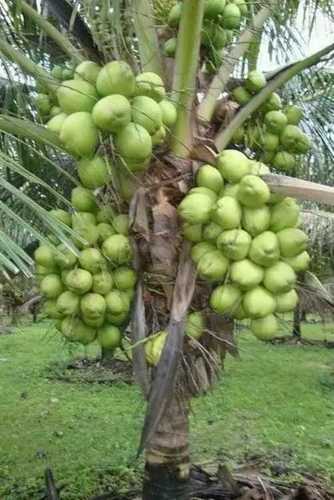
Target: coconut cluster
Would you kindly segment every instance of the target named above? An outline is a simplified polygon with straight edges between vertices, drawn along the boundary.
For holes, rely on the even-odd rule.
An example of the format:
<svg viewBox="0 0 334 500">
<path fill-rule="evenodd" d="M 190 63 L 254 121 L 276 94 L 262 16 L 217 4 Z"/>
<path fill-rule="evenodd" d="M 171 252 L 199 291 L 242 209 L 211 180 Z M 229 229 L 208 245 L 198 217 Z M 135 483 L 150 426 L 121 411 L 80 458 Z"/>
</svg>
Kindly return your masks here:
<svg viewBox="0 0 334 500">
<path fill-rule="evenodd" d="M 271 338 L 276 334 L 278 326 L 277 314 L 291 311 L 297 306 L 298 296 L 295 290 L 298 272 L 306 270 L 310 260 L 307 250 L 307 235 L 298 228 L 300 210 L 294 199 L 271 194 L 269 188 L 261 176 L 269 171 L 268 167 L 253 160 L 249 160 L 243 153 L 235 150 L 226 150 L 217 157 L 217 166 L 204 165 L 199 168 L 196 177 L 196 185 L 181 202 L 178 208 L 179 214 L 183 222 L 183 236 L 193 243 L 191 255 L 196 266 L 199 278 L 207 281 L 214 286 L 210 298 L 210 306 L 217 314 L 228 315 L 239 320 L 249 318 L 251 322 L 251 330 L 259 338 Z"/>
<path fill-rule="evenodd" d="M 206 0 L 204 11 L 204 21 L 201 40 L 201 46 L 206 52 L 208 67 L 215 67 L 222 62 L 222 49 L 231 43 L 234 37 L 234 32 L 239 29 L 243 18 L 247 16 L 248 12 L 247 3 L 243 0 Z M 170 27 L 172 35 L 165 43 L 164 48 L 165 55 L 169 57 L 174 57 L 177 46 L 177 41 L 176 32 L 180 22 L 183 2 L 177 2 L 170 10 L 168 18 L 168 26 Z"/>
<path fill-rule="evenodd" d="M 163 81 L 156 73 L 146 72 L 135 76 L 130 66 L 124 61 L 113 61 L 102 67 L 91 61 L 84 61 L 74 68 L 72 78 L 63 80 L 63 71 L 52 75 L 59 80 L 58 84 L 53 85 L 48 94 L 39 94 L 35 101 L 42 116 L 49 117 L 46 126 L 58 134 L 67 151 L 77 158 L 93 158 L 101 142 L 112 141 L 115 161 L 119 162 L 127 171 L 140 172 L 146 169 L 149 164 L 154 146 L 160 145 L 165 141 L 168 132 L 175 122 L 177 117 L 174 105 L 168 100 Z"/>
<path fill-rule="evenodd" d="M 272 93 L 266 101 L 249 119 L 242 127 L 237 130 L 232 139 L 233 144 L 244 146 L 254 151 L 258 158 L 262 161 L 280 171 L 287 172 L 292 172 L 297 164 L 296 156 L 301 155 L 305 155 L 309 150 L 311 146 L 311 142 L 309 138 L 298 126 L 302 118 L 303 114 L 301 109 L 294 105 L 288 105 L 284 106 L 278 93 Z M 264 88 L 267 82 L 265 76 L 260 71 L 251 71 L 248 75 L 244 85 L 234 88 L 232 92 L 232 99 L 242 106 L 248 103 L 254 95 Z"/>
<path fill-rule="evenodd" d="M 61 244 L 54 246 L 42 243 L 35 251 L 36 274 L 40 292 L 44 299 L 44 311 L 46 316 L 56 321 L 56 327 L 68 340 L 81 343 L 85 345 L 97 340 L 104 349 L 112 350 L 119 346 L 121 341 L 121 333 L 129 318 L 131 302 L 136 282 L 136 272 L 131 268 L 132 251 L 128 235 L 128 217 L 122 214 L 118 215 L 109 207 L 98 209 L 94 195 L 91 191 L 79 185 L 72 192 L 72 205 L 76 210 L 73 214 L 57 208 L 49 213 L 56 219 L 74 230 L 73 244 L 77 252 Z"/>
</svg>

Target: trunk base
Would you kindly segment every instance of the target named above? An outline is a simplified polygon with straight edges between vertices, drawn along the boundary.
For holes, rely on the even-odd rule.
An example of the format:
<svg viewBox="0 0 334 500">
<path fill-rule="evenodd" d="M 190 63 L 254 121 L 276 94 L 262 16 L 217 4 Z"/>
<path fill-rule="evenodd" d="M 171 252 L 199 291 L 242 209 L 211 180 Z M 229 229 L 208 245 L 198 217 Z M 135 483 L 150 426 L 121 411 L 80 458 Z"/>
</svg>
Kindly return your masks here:
<svg viewBox="0 0 334 500">
<path fill-rule="evenodd" d="M 185 471 L 184 478 L 180 466 L 176 469 L 171 466 L 159 464 L 150 464 L 146 463 L 143 490 L 143 500 L 190 500 L 190 483 L 188 470 Z"/>
</svg>

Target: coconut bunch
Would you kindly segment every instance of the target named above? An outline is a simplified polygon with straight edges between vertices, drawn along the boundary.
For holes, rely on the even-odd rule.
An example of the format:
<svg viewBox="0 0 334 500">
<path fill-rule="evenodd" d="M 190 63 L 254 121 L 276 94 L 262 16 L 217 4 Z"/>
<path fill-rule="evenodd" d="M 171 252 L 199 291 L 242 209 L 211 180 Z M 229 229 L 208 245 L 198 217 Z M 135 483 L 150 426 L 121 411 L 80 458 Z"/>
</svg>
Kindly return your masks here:
<svg viewBox="0 0 334 500">
<path fill-rule="evenodd" d="M 267 100 L 243 127 L 239 128 L 233 136 L 232 143 L 244 146 L 254 151 L 258 159 L 272 166 L 279 171 L 288 172 L 292 172 L 297 164 L 297 156 L 304 155 L 310 150 L 311 142 L 308 136 L 298 127 L 303 115 L 301 109 L 294 105 L 284 105 L 281 100 L 280 96 L 276 93 L 272 93 Z M 241 106 L 247 104 L 252 98 L 256 94 L 265 87 L 267 82 L 263 73 L 256 71 L 250 71 L 244 85 L 234 88 L 232 92 L 232 98 Z"/>
<path fill-rule="evenodd" d="M 204 14 L 204 22 L 201 42 L 203 51 L 205 52 L 208 69 L 215 67 L 222 62 L 222 50 L 232 42 L 236 30 L 239 30 L 242 20 L 247 16 L 248 12 L 247 3 L 243 0 L 206 0 Z M 165 43 L 164 48 L 165 55 L 169 57 L 174 57 L 177 45 L 177 31 L 181 17 L 182 9 L 182 2 L 177 2 L 170 10 L 168 18 L 168 24 L 171 36 Z"/>
<path fill-rule="evenodd" d="M 72 78 L 64 80 L 59 74 L 58 83 L 53 84 L 48 94 L 39 94 L 35 100 L 42 115 L 51 117 L 46 123 L 46 127 L 58 134 L 67 151 L 79 159 L 90 159 L 94 157 L 99 146 L 105 142 L 113 145 L 113 158 L 115 163 L 119 164 L 121 169 L 137 173 L 145 170 L 149 165 L 154 147 L 164 142 L 170 129 L 176 121 L 176 108 L 167 98 L 163 81 L 156 73 L 146 72 L 135 76 L 130 66 L 124 61 L 113 61 L 102 67 L 91 61 L 84 61 L 74 68 Z"/>
<path fill-rule="evenodd" d="M 51 210 L 50 214 L 57 220 L 73 229 L 73 246 L 76 251 L 60 244 L 52 237 L 53 246 L 42 243 L 35 251 L 36 275 L 40 292 L 44 299 L 44 311 L 47 317 L 55 320 L 56 327 L 66 339 L 86 345 L 97 340 L 104 349 L 113 350 L 120 345 L 123 331 L 128 322 L 131 304 L 136 282 L 136 273 L 131 267 L 132 251 L 128 235 L 129 224 L 127 215 L 117 214 L 109 207 L 98 208 L 94 195 L 91 191 L 79 185 L 72 192 L 72 204 L 75 211 L 70 213 L 60 209 Z"/>
<path fill-rule="evenodd" d="M 296 291 L 297 273 L 306 270 L 310 259 L 306 250 L 308 239 L 306 234 L 298 228 L 300 211 L 294 199 L 271 194 L 269 188 L 261 176 L 269 172 L 268 167 L 253 160 L 249 160 L 243 153 L 235 150 L 226 150 L 218 156 L 216 165 L 204 165 L 199 168 L 196 177 L 196 187 L 192 188 L 178 207 L 180 217 L 183 222 L 183 233 L 185 238 L 193 243 L 191 254 L 197 269 L 199 279 L 212 284 L 209 305 L 214 312 L 240 320 L 251 319 L 250 329 L 259 339 L 268 339 L 274 337 L 278 328 L 277 314 L 293 311 L 299 301 Z"/>
</svg>

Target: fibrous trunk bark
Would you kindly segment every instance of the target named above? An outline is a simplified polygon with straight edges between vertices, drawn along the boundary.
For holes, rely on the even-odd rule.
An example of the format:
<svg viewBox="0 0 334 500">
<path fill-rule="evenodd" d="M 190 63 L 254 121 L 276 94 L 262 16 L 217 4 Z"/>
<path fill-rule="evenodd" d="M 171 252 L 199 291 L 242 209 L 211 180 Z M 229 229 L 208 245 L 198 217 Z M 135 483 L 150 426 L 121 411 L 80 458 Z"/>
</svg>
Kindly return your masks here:
<svg viewBox="0 0 334 500">
<path fill-rule="evenodd" d="M 302 313 L 300 304 L 298 304 L 294 311 L 293 326 L 293 331 L 292 333 L 294 338 L 301 338 L 301 315 Z"/>
<path fill-rule="evenodd" d="M 190 497 L 190 461 L 188 437 L 189 437 L 189 404 L 187 400 L 174 396 L 161 420 L 157 430 L 154 435 L 146 452 L 145 474 L 143 488 L 143 500 L 188 500 Z"/>
</svg>

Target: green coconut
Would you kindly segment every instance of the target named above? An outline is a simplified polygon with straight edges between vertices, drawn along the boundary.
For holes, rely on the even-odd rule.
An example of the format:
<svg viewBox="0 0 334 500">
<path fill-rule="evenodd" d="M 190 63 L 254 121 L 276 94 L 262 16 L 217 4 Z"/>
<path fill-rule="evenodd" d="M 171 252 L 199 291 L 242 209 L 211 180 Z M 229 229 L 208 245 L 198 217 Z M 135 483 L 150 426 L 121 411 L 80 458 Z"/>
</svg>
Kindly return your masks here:
<svg viewBox="0 0 334 500">
<path fill-rule="evenodd" d="M 252 320 L 250 326 L 251 331 L 257 339 L 264 341 L 269 341 L 273 339 L 277 335 L 278 329 L 278 323 L 276 318 L 272 313 L 262 318 Z"/>
<path fill-rule="evenodd" d="M 261 154 L 260 158 L 262 163 L 263 162 L 265 164 L 271 164 L 275 156 L 276 152 L 273 152 L 265 151 Z"/>
<path fill-rule="evenodd" d="M 62 80 L 62 76 L 63 68 L 61 65 L 56 65 L 52 68 L 51 72 L 51 76 L 55 79 L 60 80 Z"/>
<path fill-rule="evenodd" d="M 183 237 L 187 240 L 192 242 L 195 243 L 202 241 L 203 237 L 203 226 L 200 224 L 195 224 L 193 225 L 186 223 L 182 225 L 182 231 Z"/>
<path fill-rule="evenodd" d="M 188 196 L 195 194 L 203 194 L 209 197 L 212 202 L 214 203 L 217 201 L 218 197 L 217 193 L 216 193 L 212 190 L 206 187 L 200 186 L 198 186 L 193 188 L 189 191 Z"/>
<path fill-rule="evenodd" d="M 248 12 L 248 8 L 247 4 L 245 0 L 232 0 L 232 3 L 236 4 L 238 6 L 242 16 L 244 17 L 247 16 Z"/>
<path fill-rule="evenodd" d="M 271 193 L 270 199 L 268 201 L 268 205 L 274 205 L 281 202 L 285 198 L 284 196 L 277 193 Z"/>
<path fill-rule="evenodd" d="M 149 97 L 145 96 L 138 96 L 133 99 L 132 104 L 132 121 L 137 124 L 142 126 L 148 131 L 150 135 L 154 135 L 158 131 L 162 125 L 162 113 L 161 109 L 159 105 L 156 101 Z"/>
<path fill-rule="evenodd" d="M 109 179 L 109 175 L 108 168 L 106 161 L 102 156 L 96 156 L 92 159 L 85 158 L 79 161 L 78 166 L 78 174 L 81 182 L 84 187 L 90 189 L 95 189 L 103 186 L 108 183 Z"/>
<path fill-rule="evenodd" d="M 185 326 L 185 335 L 194 338 L 198 341 L 200 339 L 204 332 L 205 326 L 205 319 L 202 313 L 198 311 L 196 312 L 188 313 Z"/>
<path fill-rule="evenodd" d="M 101 223 L 97 225 L 97 229 L 99 234 L 99 240 L 101 243 L 114 234 L 115 234 L 115 231 L 112 225 L 105 223 Z"/>
<path fill-rule="evenodd" d="M 109 350 L 113 350 L 120 346 L 121 342 L 121 338 L 122 336 L 120 330 L 115 326 L 111 324 L 108 324 L 98 329 L 97 335 L 97 339 L 100 345 L 104 349 Z"/>
<path fill-rule="evenodd" d="M 106 96 L 114 94 L 119 94 L 129 98 L 134 95 L 136 87 L 135 77 L 130 66 L 125 61 L 114 61 L 109 63 L 108 63 L 102 68 L 97 77 L 96 84 L 97 92 L 102 96 Z"/>
<path fill-rule="evenodd" d="M 95 317 L 97 318 L 91 318 L 84 315 L 82 315 L 82 319 L 85 324 L 89 326 L 94 328 L 98 328 L 102 327 L 105 321 L 105 316 Z"/>
<path fill-rule="evenodd" d="M 55 274 L 49 274 L 42 279 L 40 285 L 40 291 L 42 295 L 48 299 L 55 299 L 62 293 L 64 289 L 63 284 L 59 275 Z"/>
<path fill-rule="evenodd" d="M 294 167 L 295 167 L 296 163 L 295 157 L 291 154 L 285 151 L 279 151 L 275 156 L 273 160 L 273 166 L 278 169 L 285 172 L 289 172 L 293 171 Z"/>
<path fill-rule="evenodd" d="M 260 266 L 248 259 L 244 259 L 239 261 L 232 263 L 230 270 L 230 277 L 233 282 L 242 290 L 248 290 L 255 287 L 261 283 L 264 277 L 264 269 Z"/>
<path fill-rule="evenodd" d="M 72 222 L 72 225 L 73 229 L 81 228 L 86 226 L 89 225 L 95 225 L 96 223 L 96 217 L 93 213 L 89 212 L 82 211 L 78 211 L 78 212 L 73 213 L 71 218 Z"/>
<path fill-rule="evenodd" d="M 92 119 L 91 113 L 85 112 L 77 112 L 68 116 L 64 121 L 60 131 L 60 139 L 67 151 L 72 154 L 79 157 L 89 157 L 93 155 L 97 147 L 99 138 L 97 129 Z"/>
<path fill-rule="evenodd" d="M 57 97 L 59 105 L 63 112 L 69 115 L 78 112 L 90 112 L 97 101 L 97 96 L 95 86 L 82 80 L 69 80 L 62 83 L 57 89 Z"/>
<path fill-rule="evenodd" d="M 269 97 L 261 107 L 261 111 L 267 112 L 272 111 L 276 111 L 282 109 L 282 104 L 280 96 L 276 93 L 272 93 Z"/>
<path fill-rule="evenodd" d="M 45 315 L 50 318 L 55 320 L 64 318 L 63 317 L 63 315 L 58 311 L 57 306 L 57 300 L 53 299 L 49 299 L 44 302 L 42 310 Z"/>
<path fill-rule="evenodd" d="M 217 239 L 217 246 L 221 251 L 223 255 L 229 259 L 234 260 L 241 260 L 245 258 L 248 254 L 251 242 L 251 238 L 249 234 L 245 231 L 241 229 L 235 229 L 223 232 Z"/>
<path fill-rule="evenodd" d="M 237 183 L 245 176 L 249 173 L 249 161 L 247 157 L 242 153 L 238 151 L 234 150 L 224 150 L 217 158 L 217 167 L 224 179 L 231 183 Z"/>
<path fill-rule="evenodd" d="M 107 311 L 106 318 L 107 321 L 112 324 L 117 326 L 121 326 L 125 324 L 127 321 L 129 316 L 129 312 L 128 311 L 118 314 L 111 314 L 111 313 Z"/>
<path fill-rule="evenodd" d="M 252 96 L 244 87 L 240 86 L 236 87 L 232 90 L 232 96 L 234 100 L 235 101 L 242 106 L 246 105 L 252 98 Z"/>
<path fill-rule="evenodd" d="M 151 72 L 146 72 L 139 74 L 136 78 L 136 95 L 141 96 L 146 96 L 151 98 L 158 102 L 164 99 L 166 95 L 166 93 L 163 81 L 160 76 L 155 73 Z"/>
<path fill-rule="evenodd" d="M 56 307 L 60 314 L 64 316 L 75 315 L 79 312 L 80 299 L 77 295 L 72 292 L 67 290 L 60 295 L 57 300 Z"/>
<path fill-rule="evenodd" d="M 97 248 L 86 248 L 80 252 L 79 261 L 81 268 L 86 270 L 93 274 L 97 273 L 104 269 L 106 265 L 105 259 L 101 253 Z"/>
<path fill-rule="evenodd" d="M 239 7 L 233 3 L 230 3 L 225 6 L 222 16 L 222 27 L 228 30 L 234 30 L 239 28 L 241 20 L 241 13 Z"/>
<path fill-rule="evenodd" d="M 49 96 L 45 94 L 38 94 L 35 99 L 35 106 L 40 115 L 44 116 L 49 114 L 51 109 L 51 104 Z"/>
<path fill-rule="evenodd" d="M 213 19 L 217 19 L 218 17 L 219 16 L 223 14 L 226 2 L 225 0 L 206 0 L 204 8 L 204 17 L 206 18 Z"/>
<path fill-rule="evenodd" d="M 114 133 L 119 131 L 130 123 L 131 119 L 131 105 L 127 98 L 122 95 L 116 94 L 114 95 L 106 96 L 97 102 L 94 107 L 92 113 L 92 117 L 95 124 L 101 130 Z"/>
<path fill-rule="evenodd" d="M 168 16 L 168 25 L 171 27 L 177 27 L 179 23 L 181 18 L 182 8 L 182 2 L 179 2 L 175 4 L 171 9 Z"/>
<path fill-rule="evenodd" d="M 213 282 L 222 281 L 227 271 L 229 262 L 226 258 L 219 250 L 216 250 L 211 252 L 206 253 L 202 256 L 197 265 L 197 270 L 200 277 L 208 281 Z"/>
<path fill-rule="evenodd" d="M 105 206 L 101 208 L 100 208 L 96 215 L 96 221 L 99 223 L 105 222 L 106 223 L 112 223 L 112 219 L 116 216 L 115 210 L 110 206 Z"/>
<path fill-rule="evenodd" d="M 235 183 L 237 184 L 226 184 L 224 190 L 223 189 L 220 195 L 221 196 L 229 196 L 237 199 L 239 186 L 239 183 Z"/>
<path fill-rule="evenodd" d="M 276 234 L 270 231 L 265 231 L 254 238 L 251 244 L 249 252 L 249 258 L 255 263 L 264 267 L 268 267 L 272 265 L 277 262 L 280 256 L 278 240 Z"/>
<path fill-rule="evenodd" d="M 294 310 L 296 307 L 298 303 L 298 295 L 295 289 L 293 289 L 289 291 L 275 296 L 277 305 L 276 306 L 276 312 L 279 313 L 286 313 Z"/>
<path fill-rule="evenodd" d="M 122 166 L 124 170 L 126 173 L 130 171 L 130 172 L 135 174 L 139 174 L 142 172 L 146 171 L 149 166 L 151 158 L 152 157 L 149 157 L 144 160 L 139 160 L 127 159 L 123 157 L 121 159 Z M 138 186 L 138 182 L 137 180 L 132 178 L 134 185 L 137 181 L 137 188 Z M 153 147 L 153 137 L 151 137 L 152 149 Z M 131 194 L 130 199 L 132 196 Z"/>
<path fill-rule="evenodd" d="M 284 108 L 284 112 L 287 118 L 288 124 L 294 125 L 298 125 L 301 120 L 303 116 L 303 112 L 302 111 L 298 106 L 294 105 L 289 105 Z"/>
<path fill-rule="evenodd" d="M 160 145 L 164 143 L 167 136 L 167 134 L 166 130 L 164 126 L 161 126 L 159 130 L 151 137 L 152 141 L 152 145 L 155 146 Z"/>
<path fill-rule="evenodd" d="M 156 333 L 152 339 L 146 343 L 145 347 L 145 351 L 147 360 L 150 365 L 156 366 L 159 361 L 165 344 L 169 333 L 165 331 L 161 331 Z"/>
<path fill-rule="evenodd" d="M 265 114 L 264 119 L 265 124 L 269 132 L 271 132 L 274 134 L 278 134 L 282 132 L 287 125 L 287 119 L 285 115 L 282 111 L 270 111 Z"/>
<path fill-rule="evenodd" d="M 52 269 L 56 267 L 56 262 L 55 262 L 53 249 L 49 247 L 46 245 L 42 244 L 35 250 L 34 255 L 34 259 L 36 263 L 37 264 L 46 268 L 50 268 Z"/>
<path fill-rule="evenodd" d="M 285 262 L 279 261 L 274 264 L 266 269 L 263 282 L 265 287 L 274 294 L 280 294 L 286 292 L 290 290 L 295 286 L 296 282 L 296 274 L 294 270 Z"/>
<path fill-rule="evenodd" d="M 234 229 L 239 227 L 241 222 L 242 210 L 239 203 L 236 199 L 229 196 L 224 196 L 218 200 L 215 210 L 212 213 L 212 221 L 218 224 L 225 230 Z"/>
<path fill-rule="evenodd" d="M 134 289 L 135 286 L 137 281 L 137 277 L 136 272 L 132 269 L 128 267 L 122 266 L 114 270 L 113 275 L 113 281 L 115 285 L 119 290 L 123 290 Z"/>
<path fill-rule="evenodd" d="M 162 121 L 164 125 L 168 128 L 172 127 L 176 122 L 177 118 L 177 111 L 175 105 L 170 101 L 166 99 L 162 99 L 159 103 L 162 115 Z"/>
<path fill-rule="evenodd" d="M 222 230 L 221 226 L 213 222 L 210 222 L 210 223 L 204 226 L 203 229 L 200 240 L 198 238 L 198 242 L 202 240 L 203 239 L 207 241 L 210 241 L 215 242 L 222 232 Z"/>
<path fill-rule="evenodd" d="M 289 197 L 285 197 L 281 202 L 277 203 L 272 207 L 271 214 L 270 230 L 274 232 L 278 232 L 286 228 L 295 227 L 298 222 L 299 218 L 300 211 L 298 205 L 294 199 Z"/>
<path fill-rule="evenodd" d="M 211 50 L 212 54 L 219 50 L 223 49 L 225 47 L 227 39 L 226 38 L 226 30 L 222 27 L 213 22 L 211 23 L 206 23 L 203 28 L 202 35 L 202 45 L 206 47 Z"/>
<path fill-rule="evenodd" d="M 174 57 L 176 52 L 177 44 L 177 39 L 176 37 L 172 37 L 165 42 L 163 48 L 164 55 L 167 57 Z"/>
<path fill-rule="evenodd" d="M 233 312 L 233 318 L 239 321 L 241 321 L 247 318 L 246 312 L 245 312 L 243 307 L 241 303 L 238 308 Z"/>
<path fill-rule="evenodd" d="M 116 146 L 120 155 L 126 160 L 136 162 L 143 161 L 150 157 L 152 152 L 152 140 L 150 135 L 146 129 L 140 125 L 134 123 L 130 123 L 119 132 L 116 139 Z"/>
<path fill-rule="evenodd" d="M 71 202 L 74 208 L 80 212 L 95 212 L 97 208 L 95 197 L 93 193 L 89 189 L 79 186 L 72 190 L 71 197 Z"/>
<path fill-rule="evenodd" d="M 86 270 L 78 268 L 71 271 L 67 274 L 65 283 L 68 289 L 72 292 L 78 295 L 82 295 L 88 292 L 92 288 L 93 280 L 91 273 Z"/>
<path fill-rule="evenodd" d="M 99 232 L 97 226 L 92 224 L 88 224 L 84 226 L 78 226 L 74 228 L 75 232 L 75 236 L 72 239 L 74 243 L 77 248 L 82 249 L 90 247 L 95 245 L 99 238 Z"/>
<path fill-rule="evenodd" d="M 78 318 L 66 317 L 62 322 L 61 327 L 61 331 L 64 336 L 71 342 L 78 342 L 84 345 L 88 345 L 94 341 L 96 337 L 96 329 L 87 325 L 81 320 Z"/>
<path fill-rule="evenodd" d="M 257 93 L 265 87 L 267 82 L 265 77 L 263 73 L 259 71 L 255 70 L 249 72 L 245 82 L 245 85 L 247 89 L 247 90 L 253 94 Z"/>
<path fill-rule="evenodd" d="M 239 184 L 238 195 L 238 199 L 241 204 L 249 208 L 258 208 L 262 206 L 267 203 L 270 197 L 270 191 L 267 185 L 260 177 L 252 175 L 247 175 L 242 178 Z"/>
<path fill-rule="evenodd" d="M 125 291 L 115 290 L 111 290 L 105 297 L 107 308 L 108 311 L 113 314 L 118 314 L 127 313 L 130 308 L 130 301 L 128 296 Z"/>
<path fill-rule="evenodd" d="M 40 282 L 46 275 L 55 273 L 57 272 L 56 267 L 50 268 L 52 269 L 43 266 L 41 265 L 36 265 L 35 268 L 35 275 L 37 279 L 38 282 Z"/>
<path fill-rule="evenodd" d="M 130 225 L 129 216 L 126 214 L 120 214 L 116 216 L 115 216 L 112 222 L 113 227 L 117 233 L 122 234 L 126 236 L 129 234 L 129 223 Z"/>
<path fill-rule="evenodd" d="M 275 134 L 269 132 L 265 132 L 261 137 L 260 139 L 260 143 L 264 151 L 268 151 L 270 152 L 275 151 L 278 149 L 279 143 L 279 136 Z"/>
<path fill-rule="evenodd" d="M 242 296 L 240 289 L 236 286 L 231 284 L 224 284 L 214 289 L 210 297 L 210 306 L 216 313 L 224 315 L 225 314 L 232 314 L 236 311 L 239 306 L 241 302 Z"/>
<path fill-rule="evenodd" d="M 242 305 L 247 316 L 253 319 L 262 318 L 266 316 L 275 312 L 276 306 L 276 300 L 274 296 L 267 290 L 263 286 L 258 286 L 246 292 L 244 296 Z"/>
<path fill-rule="evenodd" d="M 307 135 L 300 129 L 294 125 L 287 125 L 282 132 L 280 138 L 281 143 L 284 148 L 288 151 L 297 154 L 304 154 L 308 152 L 311 146 L 311 143 Z"/>
<path fill-rule="evenodd" d="M 205 187 L 217 193 L 220 192 L 224 185 L 224 181 L 219 171 L 214 167 L 210 165 L 204 165 L 199 168 L 196 177 L 196 184 L 201 187 Z"/>
<path fill-rule="evenodd" d="M 279 243 L 281 255 L 284 257 L 293 257 L 307 249 L 308 239 L 307 234 L 303 231 L 297 228 L 287 228 L 277 233 L 277 236 Z"/>
<path fill-rule="evenodd" d="M 74 73 L 74 79 L 83 80 L 95 86 L 98 75 L 101 70 L 101 66 L 100 66 L 96 63 L 92 61 L 87 60 L 82 62 L 77 66 L 76 67 Z"/>
<path fill-rule="evenodd" d="M 194 245 L 192 248 L 191 253 L 192 260 L 197 264 L 204 255 L 209 252 L 215 251 L 216 249 L 215 245 L 211 243 L 204 241 Z"/>
<path fill-rule="evenodd" d="M 59 268 L 63 270 L 72 268 L 75 266 L 77 259 L 76 255 L 67 247 L 63 244 L 62 244 L 57 247 L 56 253 L 55 251 L 54 255 L 54 259 Z"/>
<path fill-rule="evenodd" d="M 110 236 L 103 244 L 102 247 L 103 254 L 115 265 L 119 265 L 126 264 L 130 262 L 132 258 L 132 251 L 129 239 L 125 236 L 120 234 Z"/>
<path fill-rule="evenodd" d="M 291 268 L 296 272 L 301 272 L 306 271 L 309 267 L 311 259 L 309 254 L 307 254 L 309 253 L 305 251 L 293 257 L 285 258 L 284 259 L 285 262 L 290 265 Z"/>
<path fill-rule="evenodd" d="M 271 213 L 269 207 L 265 205 L 261 207 L 257 208 L 249 208 L 245 207 L 243 210 L 242 221 L 242 226 L 250 235 L 255 236 L 265 231 L 269 228 L 271 217 Z"/>
<path fill-rule="evenodd" d="M 108 272 L 107 271 L 103 271 L 93 275 L 93 279 L 92 292 L 93 292 L 97 294 L 104 295 L 108 294 L 111 290 L 113 286 L 113 279 L 112 275 Z"/>
<path fill-rule="evenodd" d="M 49 211 L 49 215 L 60 222 L 70 227 L 72 226 L 72 218 L 71 214 L 61 209 L 54 209 Z"/>
<path fill-rule="evenodd" d="M 60 134 L 61 129 L 64 122 L 67 117 L 67 114 L 63 113 L 61 113 L 53 117 L 46 123 L 46 127 L 50 130 L 58 134 Z"/>
<path fill-rule="evenodd" d="M 195 193 L 186 196 L 178 206 L 178 212 L 182 220 L 190 224 L 201 224 L 209 222 L 214 203 L 207 195 L 199 193 Z"/>
<path fill-rule="evenodd" d="M 91 319 L 95 319 L 103 317 L 105 313 L 106 309 L 106 302 L 103 296 L 99 294 L 95 293 L 86 293 L 82 298 L 80 302 L 80 308 L 82 315 L 86 318 Z"/>
<path fill-rule="evenodd" d="M 61 275 L 62 282 L 65 284 L 66 284 L 66 279 L 68 275 L 71 270 L 69 269 L 64 269 L 66 270 L 62 270 L 60 275 Z"/>
</svg>

